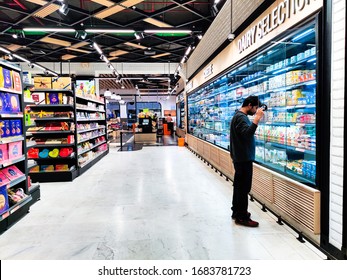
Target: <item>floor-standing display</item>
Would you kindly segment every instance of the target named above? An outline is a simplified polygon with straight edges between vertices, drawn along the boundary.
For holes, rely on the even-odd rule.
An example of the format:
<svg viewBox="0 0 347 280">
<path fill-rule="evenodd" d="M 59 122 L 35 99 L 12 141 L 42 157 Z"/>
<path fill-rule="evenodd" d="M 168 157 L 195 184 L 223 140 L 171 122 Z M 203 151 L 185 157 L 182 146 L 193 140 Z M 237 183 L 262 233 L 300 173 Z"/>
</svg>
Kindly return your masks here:
<svg viewBox="0 0 347 280">
<path fill-rule="evenodd" d="M 27 163 L 25 151 L 25 140 L 23 132 L 24 123 L 23 120 L 23 92 L 21 76 L 21 69 L 11 64 L 4 61 L 0 61 L 0 157 L 0 232 L 2 232 L 16 222 L 27 213 L 33 199 L 29 190 L 30 183 L 27 176 Z M 37 197 L 35 194 L 35 202 Z"/>
<path fill-rule="evenodd" d="M 78 162 L 79 174 L 81 174 L 93 165 L 108 153 L 108 146 L 106 136 L 107 127 L 106 118 L 105 99 L 96 97 L 92 98 L 90 94 L 83 94 L 76 92 L 76 130 L 77 146 Z"/>
<path fill-rule="evenodd" d="M 48 89 L 33 89 L 31 95 L 36 104 L 30 106 L 30 111 L 29 113 L 31 121 L 35 121 L 35 125 L 28 128 L 26 136 L 37 143 L 28 150 L 28 159 L 37 161 L 38 165 L 30 169 L 30 175 L 33 181 L 43 182 L 54 181 L 70 181 L 77 177 L 75 136 L 74 109 L 74 99 L 72 90 Z"/>
</svg>

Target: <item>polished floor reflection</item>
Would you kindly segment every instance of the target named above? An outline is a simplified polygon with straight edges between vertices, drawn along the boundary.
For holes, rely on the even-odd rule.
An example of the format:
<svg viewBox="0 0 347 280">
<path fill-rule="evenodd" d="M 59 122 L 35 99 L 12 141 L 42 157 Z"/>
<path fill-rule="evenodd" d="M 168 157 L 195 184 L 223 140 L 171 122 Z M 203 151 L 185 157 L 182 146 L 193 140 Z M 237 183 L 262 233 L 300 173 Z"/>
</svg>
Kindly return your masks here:
<svg viewBox="0 0 347 280">
<path fill-rule="evenodd" d="M 271 214 L 262 212 L 259 204 L 250 202 L 250 210 L 254 219 L 260 222 L 260 228 L 248 228 L 236 225 L 230 218 L 230 203 L 232 192 L 232 184 L 221 177 L 184 147 L 170 146 L 144 147 L 140 150 L 127 153 L 117 152 L 118 148 L 111 148 L 110 153 L 83 175 L 68 183 L 41 183 L 42 200 L 31 207 L 31 212 L 11 228 L 0 236 L 0 259 L 37 259 L 41 260 L 76 259 L 86 260 L 137 259 L 170 259 L 189 260 L 230 259 L 299 260 L 304 259 L 315 260 L 325 258 L 319 251 L 307 242 L 302 244 L 296 240 L 296 234 L 288 227 L 279 225 Z"/>
</svg>

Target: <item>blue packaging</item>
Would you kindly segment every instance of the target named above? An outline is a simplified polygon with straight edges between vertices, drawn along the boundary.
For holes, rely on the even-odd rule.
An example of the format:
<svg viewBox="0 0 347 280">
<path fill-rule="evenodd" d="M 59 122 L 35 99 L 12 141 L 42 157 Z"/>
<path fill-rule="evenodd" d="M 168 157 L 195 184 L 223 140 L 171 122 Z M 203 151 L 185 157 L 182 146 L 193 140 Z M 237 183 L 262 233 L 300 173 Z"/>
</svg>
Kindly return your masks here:
<svg viewBox="0 0 347 280">
<path fill-rule="evenodd" d="M 16 120 L 9 120 L 10 126 L 10 136 L 14 136 L 18 135 L 16 133 Z"/>
<path fill-rule="evenodd" d="M 9 70 L 5 68 L 3 68 L 4 85 L 4 88 L 12 88 L 12 83 L 11 74 L 10 70 Z"/>
<path fill-rule="evenodd" d="M 20 112 L 20 103 L 18 94 L 8 94 L 9 96 L 9 112 L 16 113 L 16 112 Z"/>
<path fill-rule="evenodd" d="M 4 92 L 0 92 L 0 112 L 7 113 L 7 112 L 11 112 L 10 99 L 10 98 L 9 94 Z"/>
<path fill-rule="evenodd" d="M 4 186 L 0 186 L 0 215 L 7 211 L 9 208 L 8 197 L 6 185 L 2 185 Z"/>
<path fill-rule="evenodd" d="M 22 124 L 21 120 L 15 120 L 16 124 L 16 135 L 19 136 L 17 135 L 22 135 L 23 130 L 22 129 Z"/>
<path fill-rule="evenodd" d="M 3 120 L 3 132 L 2 137 L 9 137 L 11 136 L 11 132 L 10 121 L 8 120 Z"/>
</svg>

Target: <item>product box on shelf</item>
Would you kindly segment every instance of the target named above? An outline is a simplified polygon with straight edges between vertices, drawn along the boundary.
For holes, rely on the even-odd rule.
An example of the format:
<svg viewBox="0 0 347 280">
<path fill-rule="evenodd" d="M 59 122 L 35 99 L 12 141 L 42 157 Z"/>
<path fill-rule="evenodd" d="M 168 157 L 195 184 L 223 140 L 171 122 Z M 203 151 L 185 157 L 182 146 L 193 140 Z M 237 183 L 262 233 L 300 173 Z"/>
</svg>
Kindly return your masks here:
<svg viewBox="0 0 347 280">
<path fill-rule="evenodd" d="M 22 141 L 18 141 L 14 142 L 8 143 L 8 158 L 10 159 L 14 159 L 22 156 Z"/>
<path fill-rule="evenodd" d="M 0 164 L 2 161 L 6 161 L 8 158 L 8 148 L 7 144 L 0 144 Z"/>
<path fill-rule="evenodd" d="M 20 112 L 20 107 L 19 96 L 16 94 L 9 94 L 9 110 L 11 113 L 15 113 Z"/>
<path fill-rule="evenodd" d="M 51 77 L 34 77 L 34 87 L 37 88 L 44 88 L 51 89 L 52 87 L 52 82 Z"/>
<path fill-rule="evenodd" d="M 3 68 L 2 67 L 3 79 L 3 87 L 6 88 L 11 89 L 12 87 L 12 82 L 11 71 L 9 69 Z"/>
<path fill-rule="evenodd" d="M 4 168 L 1 172 L 6 175 L 7 178 L 11 181 L 12 181 L 24 175 L 15 165 L 11 165 L 11 166 Z"/>
<path fill-rule="evenodd" d="M 25 71 L 22 72 L 23 78 L 23 82 L 28 84 L 32 84 L 33 82 L 31 72 Z"/>
<path fill-rule="evenodd" d="M 33 92 L 31 96 L 33 101 L 38 105 L 39 104 L 45 104 L 46 99 L 45 97 L 45 93 L 43 92 Z"/>
<path fill-rule="evenodd" d="M 1 215 L 8 210 L 9 207 L 8 198 L 7 190 L 6 185 L 1 185 L 1 179 L 2 175 L 0 173 L 0 215 Z"/>
<path fill-rule="evenodd" d="M 5 113 L 10 112 L 10 98 L 9 94 L 4 92 L 0 92 L 0 112 Z"/>
<path fill-rule="evenodd" d="M 2 67 L 0 65 L 0 88 L 4 88 L 4 79 Z"/>
<path fill-rule="evenodd" d="M 54 165 L 41 165 L 41 171 L 46 172 L 54 171 Z"/>
<path fill-rule="evenodd" d="M 10 184 L 10 181 L 6 175 L 0 170 L 0 186 L 7 185 L 9 182 Z"/>
<path fill-rule="evenodd" d="M 20 105 L 19 98 L 18 94 L 15 94 L 0 92 L 0 113 L 15 113 L 20 112 Z"/>
<path fill-rule="evenodd" d="M 1 121 L 0 122 L 0 131 L 1 135 L 0 137 L 3 138 L 10 137 L 11 135 L 10 125 L 10 121 L 8 120 L 3 120 Z"/>
<path fill-rule="evenodd" d="M 12 71 L 13 85 L 13 89 L 16 91 L 21 92 L 22 90 L 22 85 L 20 75 L 18 72 L 14 71 Z"/>
<path fill-rule="evenodd" d="M 56 165 L 55 166 L 55 170 L 58 171 L 69 171 L 69 169 L 68 164 L 58 164 Z"/>
<path fill-rule="evenodd" d="M 46 104 L 62 104 L 62 93 L 47 92 L 46 95 Z"/>
<path fill-rule="evenodd" d="M 52 85 L 53 89 L 71 89 L 71 78 L 69 77 L 60 77 L 56 79 L 53 79 L 53 81 Z"/>
</svg>

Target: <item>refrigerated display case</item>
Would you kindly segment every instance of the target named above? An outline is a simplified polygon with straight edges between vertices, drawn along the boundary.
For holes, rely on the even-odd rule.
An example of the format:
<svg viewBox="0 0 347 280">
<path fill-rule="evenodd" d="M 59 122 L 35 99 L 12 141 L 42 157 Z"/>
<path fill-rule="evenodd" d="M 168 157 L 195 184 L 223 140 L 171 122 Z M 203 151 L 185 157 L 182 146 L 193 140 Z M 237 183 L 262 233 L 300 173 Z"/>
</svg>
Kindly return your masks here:
<svg viewBox="0 0 347 280">
<path fill-rule="evenodd" d="M 256 159 L 257 163 L 307 185 L 315 187 L 316 183 L 316 73 L 317 37 L 316 22 L 312 22 L 288 32 L 283 36 L 273 41 L 253 55 L 224 73 L 207 84 L 188 95 L 188 133 L 229 151 L 230 140 L 229 136 L 230 122 L 236 110 L 240 108 L 244 99 L 251 95 L 259 96 L 261 103 L 265 103 L 269 107 L 256 132 Z"/>
</svg>

